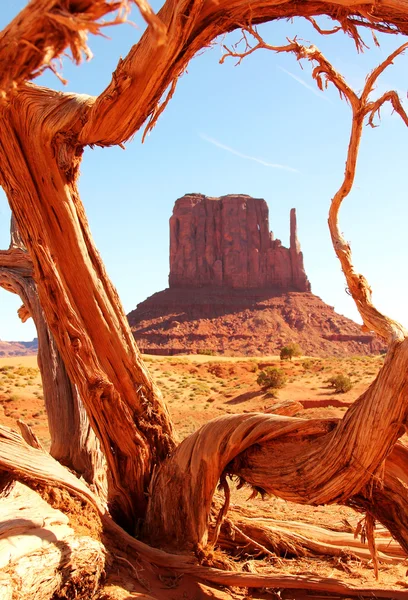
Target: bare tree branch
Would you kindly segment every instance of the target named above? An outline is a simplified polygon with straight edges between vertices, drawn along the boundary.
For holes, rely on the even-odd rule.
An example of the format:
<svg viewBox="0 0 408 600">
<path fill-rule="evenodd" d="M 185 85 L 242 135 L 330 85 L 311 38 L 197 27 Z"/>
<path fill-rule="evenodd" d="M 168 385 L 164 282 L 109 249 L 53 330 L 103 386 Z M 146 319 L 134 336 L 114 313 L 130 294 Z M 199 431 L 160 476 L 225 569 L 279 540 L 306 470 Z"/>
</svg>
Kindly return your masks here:
<svg viewBox="0 0 408 600">
<path fill-rule="evenodd" d="M 48 67 L 58 76 L 52 61 L 62 55 L 66 48 L 70 49 L 74 62 L 78 64 L 85 58 L 92 59 L 92 53 L 87 43 L 88 33 L 96 35 L 101 33 L 101 29 L 107 26 L 124 23 L 130 10 L 132 2 L 136 4 L 145 20 L 150 26 L 157 43 L 162 44 L 165 39 L 165 29 L 146 0 L 72 0 L 68 2 L 61 0 L 32 0 L 0 34 L 0 88 L 3 98 L 18 85 L 41 74 Z M 112 20 L 102 21 L 103 17 L 116 12 Z"/>
<path fill-rule="evenodd" d="M 358 47 L 363 47 L 357 27 L 364 24 L 381 31 L 408 33 L 408 22 L 401 18 L 401 2 L 398 7 L 394 0 L 386 0 L 377 6 L 372 3 L 341 0 L 317 3 L 307 0 L 301 3 L 289 0 L 265 4 L 257 0 L 249 5 L 246 0 L 225 0 L 221 3 L 198 0 L 193 2 L 168 0 L 158 14 L 167 31 L 167 43 L 163 46 L 158 46 L 148 29 L 138 44 L 133 47 L 126 58 L 120 61 L 110 84 L 96 100 L 88 115 L 88 120 L 79 135 L 79 144 L 113 145 L 123 143 L 141 128 L 146 119 L 151 118 L 147 131 L 154 125 L 161 111 L 160 101 L 163 94 L 171 85 L 171 93 L 164 103 L 164 107 L 175 90 L 175 82 L 184 71 L 190 59 L 199 51 L 210 44 L 217 36 L 238 28 L 242 22 L 255 23 L 297 16 L 312 17 L 325 14 L 340 23 L 340 27 L 353 37 Z M 401 1 L 408 13 L 408 0 Z"/>
<path fill-rule="evenodd" d="M 362 317 L 365 328 L 373 331 L 388 342 L 406 337 L 408 333 L 400 324 L 382 314 L 374 307 L 371 297 L 371 289 L 363 275 L 356 273 L 352 261 L 351 250 L 340 231 L 338 220 L 339 209 L 344 198 L 350 193 L 354 181 L 360 142 L 365 118 L 368 117 L 368 124 L 374 126 L 374 117 L 388 100 L 408 127 L 408 117 L 396 92 L 391 90 L 375 101 L 369 101 L 369 97 L 379 77 L 390 64 L 408 48 L 408 43 L 401 45 L 373 70 L 367 78 L 360 97 L 355 93 L 319 50 L 314 46 L 304 47 L 295 40 L 290 40 L 287 46 L 272 46 L 266 43 L 253 26 L 249 25 L 245 29 L 256 40 L 257 44 L 252 47 L 244 33 L 245 48 L 242 53 L 227 48 L 227 53 L 222 57 L 221 62 L 230 57 L 242 59 L 258 49 L 265 49 L 277 52 L 293 52 L 298 60 L 305 59 L 318 63 L 311 73 L 321 91 L 330 83 L 334 85 L 351 106 L 352 114 L 352 124 L 343 183 L 333 198 L 329 214 L 329 226 L 334 249 L 339 259 L 351 294 Z"/>
<path fill-rule="evenodd" d="M 370 286 L 364 276 L 356 272 L 352 263 L 351 250 L 340 231 L 338 220 L 339 209 L 343 200 L 350 192 L 354 181 L 360 141 L 365 117 L 369 116 L 369 124 L 373 125 L 374 114 L 378 112 L 386 100 L 391 102 L 395 110 L 402 118 L 404 122 L 408 127 L 408 118 L 400 102 L 396 92 L 388 92 L 375 102 L 369 102 L 368 98 L 379 76 L 395 57 L 404 52 L 408 44 L 403 44 L 378 66 L 369 76 L 357 104 L 352 104 L 353 118 L 343 183 L 333 198 L 329 213 L 329 225 L 333 246 L 338 257 L 347 281 L 348 287 L 367 329 L 375 331 L 378 335 L 389 342 L 396 339 L 402 340 L 407 336 L 408 332 L 397 322 L 380 313 L 372 303 Z M 332 82 L 337 85 L 336 80 Z"/>
<path fill-rule="evenodd" d="M 404 18 L 408 11 L 408 0 L 384 0 L 380 3 L 364 0 L 333 0 L 319 3 L 309 0 L 300 3 L 294 0 L 265 3 L 257 0 L 249 6 L 246 0 L 225 0 L 221 3 L 199 0 L 167 0 L 157 17 L 146 0 L 71 0 L 68 4 L 63 0 L 33 0 L 0 34 L 0 95 L 6 100 L 14 88 L 35 77 L 48 67 L 55 71 L 52 61 L 61 55 L 69 47 L 74 61 L 78 63 L 84 58 L 91 58 L 92 54 L 87 43 L 88 34 L 99 34 L 105 25 L 125 22 L 131 2 L 136 3 L 149 26 L 139 43 L 134 46 L 124 60 L 120 60 L 111 82 L 98 98 L 88 99 L 81 120 L 81 127 L 77 126 L 73 114 L 70 128 L 77 132 L 79 145 L 93 144 L 106 145 L 120 144 L 129 139 L 150 116 L 149 131 L 174 91 L 177 79 L 184 71 L 189 61 L 198 51 L 207 46 L 220 34 L 236 29 L 241 22 L 255 23 L 290 17 L 302 16 L 308 18 L 319 29 L 313 18 L 324 13 L 339 23 L 341 28 L 353 37 L 359 49 L 363 44 L 358 32 L 358 26 L 369 26 L 380 31 L 408 33 L 408 20 Z M 161 106 L 159 101 L 170 85 L 171 93 Z M 104 22 L 102 17 L 116 13 L 112 21 Z"/>
</svg>

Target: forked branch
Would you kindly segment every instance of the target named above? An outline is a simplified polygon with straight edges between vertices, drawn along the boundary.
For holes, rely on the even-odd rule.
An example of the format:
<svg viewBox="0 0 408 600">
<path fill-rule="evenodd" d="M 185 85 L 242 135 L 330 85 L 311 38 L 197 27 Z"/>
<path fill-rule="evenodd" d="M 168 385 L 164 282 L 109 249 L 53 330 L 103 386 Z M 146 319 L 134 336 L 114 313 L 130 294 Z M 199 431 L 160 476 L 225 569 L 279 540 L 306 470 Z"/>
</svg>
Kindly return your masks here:
<svg viewBox="0 0 408 600">
<path fill-rule="evenodd" d="M 228 57 L 238 58 L 239 62 L 245 57 L 259 49 L 265 49 L 277 52 L 293 52 L 298 60 L 305 59 L 317 63 L 313 70 L 312 74 L 320 90 L 327 88 L 329 83 L 333 84 L 339 92 L 341 97 L 346 99 L 352 109 L 352 123 L 344 179 L 339 189 L 333 198 L 329 213 L 329 225 L 333 246 L 342 268 L 350 292 L 362 317 L 365 328 L 374 332 L 388 342 L 395 340 L 403 340 L 407 335 L 407 331 L 397 322 L 380 313 L 372 303 L 371 289 L 364 276 L 356 272 L 352 261 L 351 250 L 340 231 L 338 217 L 341 204 L 351 191 L 354 181 L 363 126 L 367 117 L 369 125 L 374 126 L 374 119 L 386 102 L 390 102 L 394 110 L 408 127 L 408 117 L 396 92 L 388 91 L 376 100 L 370 101 L 370 96 L 379 77 L 394 60 L 408 48 L 408 43 L 403 44 L 387 57 L 381 64 L 377 66 L 367 78 L 362 92 L 359 96 L 346 82 L 325 57 L 315 46 L 305 47 L 296 40 L 289 40 L 287 46 L 272 46 L 266 43 L 253 25 L 245 25 L 243 37 L 246 46 L 243 52 L 237 52 L 236 48 L 230 49 L 226 48 L 226 53 L 221 59 L 221 63 Z M 246 33 L 250 34 L 257 42 L 252 47 L 249 43 Z"/>
<path fill-rule="evenodd" d="M 338 217 L 341 204 L 351 191 L 355 176 L 359 147 L 365 119 L 368 116 L 368 122 L 372 127 L 375 115 L 379 113 L 382 106 L 388 101 L 392 104 L 394 110 L 408 127 L 408 117 L 402 105 L 396 92 L 389 91 L 375 101 L 370 101 L 369 97 L 379 76 L 393 61 L 396 57 L 404 52 L 408 46 L 406 42 L 384 60 L 368 77 L 363 90 L 356 103 L 351 103 L 352 113 L 352 123 L 344 177 L 342 184 L 332 200 L 328 220 L 333 246 L 339 259 L 351 294 L 355 302 L 366 328 L 373 331 L 389 343 L 395 340 L 403 340 L 407 335 L 407 331 L 397 322 L 378 311 L 372 303 L 371 289 L 364 276 L 356 272 L 352 261 L 351 250 L 340 231 Z M 331 81 L 337 87 L 336 78 Z"/>
</svg>

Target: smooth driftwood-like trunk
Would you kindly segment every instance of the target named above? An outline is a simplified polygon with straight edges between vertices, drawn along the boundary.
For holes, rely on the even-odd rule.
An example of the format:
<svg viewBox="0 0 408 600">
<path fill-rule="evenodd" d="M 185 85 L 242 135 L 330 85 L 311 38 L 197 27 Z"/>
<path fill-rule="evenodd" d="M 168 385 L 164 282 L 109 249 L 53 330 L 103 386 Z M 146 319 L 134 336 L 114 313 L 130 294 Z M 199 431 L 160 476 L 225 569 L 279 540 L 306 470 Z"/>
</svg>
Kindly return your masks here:
<svg viewBox="0 0 408 600">
<path fill-rule="evenodd" d="M 99 542 L 87 536 L 78 536 L 70 526 L 68 517 L 60 511 L 50 507 L 38 494 L 18 482 L 0 503 L 0 600 L 50 600 L 54 598 L 72 597 L 85 599 L 93 598 L 104 570 L 106 554 L 104 546 Z"/>
<path fill-rule="evenodd" d="M 18 295 L 23 303 L 19 311 L 20 318 L 24 321 L 32 316 L 37 331 L 38 341 L 38 353 L 37 357 L 41 375 L 44 400 L 47 416 L 51 443 L 50 452 L 53 457 L 82 476 L 88 483 L 95 485 L 102 497 L 106 497 L 106 466 L 99 442 L 90 426 L 86 413 L 76 387 L 72 385 L 52 335 L 46 323 L 32 275 L 32 263 L 25 249 L 12 219 L 10 248 L 6 251 L 0 252 L 0 286 Z"/>
</svg>

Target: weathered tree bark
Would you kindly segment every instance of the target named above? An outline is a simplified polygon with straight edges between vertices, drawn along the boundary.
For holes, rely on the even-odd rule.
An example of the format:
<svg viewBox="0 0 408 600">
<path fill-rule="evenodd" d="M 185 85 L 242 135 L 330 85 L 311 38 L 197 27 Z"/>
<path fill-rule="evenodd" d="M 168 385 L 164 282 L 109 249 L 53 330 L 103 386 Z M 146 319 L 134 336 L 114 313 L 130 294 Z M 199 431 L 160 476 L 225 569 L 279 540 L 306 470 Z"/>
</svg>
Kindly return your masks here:
<svg viewBox="0 0 408 600">
<path fill-rule="evenodd" d="M 0 61 L 5 67 L 0 75 L 3 102 L 0 106 L 0 179 L 33 263 L 33 274 L 44 313 L 70 377 L 83 399 L 92 426 L 101 443 L 109 468 L 109 501 L 112 514 L 129 529 L 147 515 L 144 531 L 153 541 L 158 527 L 162 530 L 159 542 L 189 547 L 206 543 L 212 497 L 219 478 L 226 490 L 226 474 L 235 475 L 255 487 L 288 499 L 315 504 L 331 502 L 351 503 L 381 520 L 408 550 L 408 526 L 402 521 L 407 508 L 406 465 L 393 461 L 393 448 L 406 426 L 408 410 L 408 342 L 406 330 L 374 309 L 366 280 L 354 272 L 349 249 L 340 234 L 337 222 L 339 206 L 352 187 L 364 117 L 370 121 L 385 101 L 389 101 L 407 124 L 408 120 L 395 93 L 390 92 L 374 103 L 367 98 L 379 74 L 404 48 L 400 48 L 370 76 L 359 98 L 314 47 L 306 49 L 295 41 L 277 50 L 295 52 L 297 57 L 318 61 L 314 74 L 320 86 L 324 77 L 336 85 L 352 106 L 353 122 L 344 182 L 334 198 L 329 220 L 333 242 L 352 294 L 367 327 L 390 341 L 390 351 L 379 377 L 340 422 L 308 421 L 294 418 L 253 414 L 222 418 L 208 424 L 174 450 L 176 442 L 165 404 L 142 362 L 118 298 L 93 243 L 76 185 L 83 146 L 123 144 L 150 118 L 147 129 L 152 128 L 174 92 L 178 78 L 194 54 L 221 34 L 243 26 L 255 37 L 259 46 L 274 49 L 263 42 L 252 24 L 280 18 L 328 14 L 362 46 L 357 26 L 408 34 L 408 0 L 334 0 L 327 2 L 285 0 L 277 2 L 228 0 L 218 3 L 195 0 L 168 0 L 156 17 L 144 1 L 137 2 L 150 26 L 125 59 L 120 61 L 109 86 L 98 98 L 53 92 L 27 83 L 69 46 L 77 63 L 87 50 L 85 33 L 99 31 L 98 18 L 129 3 L 125 0 L 110 4 L 104 0 L 34 0 L 0 35 Z M 14 440 L 9 436 L 8 443 L 0 443 L 0 468 L 15 475 L 66 484 L 66 476 L 47 461 L 18 470 L 9 453 Z M 189 565 L 188 572 L 222 584 L 291 587 L 289 580 L 229 573 Z M 129 547 L 142 549 L 151 560 L 175 564 L 175 558 L 130 540 Z M 99 508 L 107 524 L 121 536 L 127 535 Z M 85 485 L 82 494 L 94 503 Z M 78 494 L 75 480 L 67 485 Z M 333 583 L 331 590 L 341 592 L 341 586 Z M 160 106 L 159 101 L 169 87 L 168 95 Z M 178 558 L 186 572 L 186 558 Z M 11 62 L 10 51 L 18 57 Z M 178 500 L 179 510 L 172 509 Z"/>
<path fill-rule="evenodd" d="M 408 126 L 408 119 L 395 93 L 389 92 L 373 103 L 368 98 L 378 77 L 391 62 L 407 48 L 407 44 L 400 47 L 369 76 L 359 98 L 314 46 L 308 49 L 294 41 L 281 48 L 268 46 L 251 26 L 247 28 L 258 44 L 254 48 L 264 47 L 276 51 L 294 52 L 298 58 L 307 58 L 318 62 L 313 74 L 321 88 L 323 78 L 335 85 L 351 104 L 353 119 L 344 180 L 331 205 L 329 223 L 334 248 L 340 260 L 350 291 L 363 319 L 366 328 L 374 331 L 389 343 L 389 349 L 384 365 L 375 381 L 337 424 L 291 421 L 271 419 L 258 415 L 244 415 L 222 418 L 204 426 L 195 434 L 186 439 L 158 470 L 153 481 L 146 523 L 146 532 L 161 531 L 161 542 L 177 546 L 206 545 L 212 497 L 219 479 L 224 474 L 235 475 L 258 490 L 295 502 L 313 504 L 343 503 L 363 491 L 370 482 L 374 488 L 384 462 L 398 439 L 404 434 L 408 416 L 408 382 L 406 375 L 408 364 L 408 335 L 402 326 L 377 311 L 371 301 L 371 291 L 366 280 L 353 269 L 350 248 L 339 232 L 338 213 L 342 201 L 349 193 L 353 183 L 360 140 L 365 117 L 369 116 L 369 124 L 385 101 L 389 100 Z M 396 493 L 397 481 L 392 481 L 395 485 L 381 495 L 378 491 L 376 515 L 383 515 L 392 495 L 395 515 L 387 520 L 399 542 L 408 550 L 408 528 L 396 514 L 405 508 L 406 498 Z M 255 49 L 246 47 L 243 53 L 229 51 L 227 55 L 242 58 Z M 177 521 L 173 506 L 182 513 L 183 518 Z"/>
<path fill-rule="evenodd" d="M 88 226 L 76 187 L 80 151 L 58 131 L 65 128 L 67 113 L 71 118 L 73 109 L 79 120 L 84 106 L 73 97 L 64 97 L 65 110 L 61 111 L 60 94 L 51 94 L 51 104 L 49 91 L 26 85 L 7 107 L 1 107 L 0 134 L 1 178 L 21 235 L 30 253 L 40 302 L 72 383 L 77 386 L 93 427 L 102 445 L 109 469 L 109 501 L 113 512 L 129 527 L 144 515 L 147 489 L 153 465 L 168 454 L 174 445 L 169 417 L 160 395 L 142 362 L 116 292 L 107 277 L 99 256 L 90 237 Z M 34 139 L 39 143 L 34 152 L 32 146 Z M 31 123 L 27 130 L 27 118 Z"/>
<path fill-rule="evenodd" d="M 11 242 L 8 250 L 0 252 L 0 286 L 16 294 L 21 298 L 23 305 L 19 310 L 19 314 L 23 321 L 32 317 L 36 327 L 38 338 L 38 360 L 42 381 L 44 400 L 48 421 L 51 442 L 50 453 L 58 461 L 82 475 L 87 482 L 96 486 L 102 498 L 106 498 L 107 490 L 105 461 L 98 441 L 91 427 L 77 390 L 70 382 L 63 362 L 45 320 L 38 296 L 36 286 L 32 277 L 32 264 L 12 218 L 11 231 Z"/>
<path fill-rule="evenodd" d="M 291 557 L 316 556 L 336 556 L 341 557 L 345 552 L 350 551 L 358 558 L 369 561 L 372 557 L 367 544 L 362 542 L 354 533 L 329 530 L 311 524 L 263 518 L 258 515 L 250 515 L 249 511 L 244 511 L 239 507 L 234 507 L 229 513 L 222 526 L 218 544 L 221 548 L 226 549 L 234 555 L 238 555 L 242 552 L 258 557 L 268 557 L 273 560 L 280 556 Z M 389 536 L 376 535 L 376 544 L 378 551 L 378 557 L 384 564 L 400 564 L 404 559 L 406 554 L 398 543 L 391 540 Z"/>
<path fill-rule="evenodd" d="M 97 19 L 127 2 L 114 5 L 99 0 L 70 3 L 69 9 L 57 0 L 35 0 L 0 36 L 0 54 L 6 66 L 0 82 L 8 101 L 1 107 L 0 124 L 1 179 L 24 241 L 31 255 L 41 304 L 71 379 L 80 391 L 93 427 L 101 442 L 109 466 L 111 507 L 129 523 L 145 515 L 146 493 L 152 470 L 174 448 L 174 437 L 165 407 L 140 359 L 116 293 L 107 277 L 92 241 L 76 185 L 82 147 L 86 144 L 110 145 L 126 141 L 151 114 L 150 128 L 166 104 L 157 107 L 158 101 L 171 82 L 170 99 L 177 79 L 193 55 L 219 34 L 236 28 L 240 23 L 257 22 L 299 15 L 309 17 L 324 13 L 335 18 L 358 40 L 357 23 L 380 29 L 406 29 L 403 9 L 392 0 L 374 6 L 341 0 L 329 3 L 308 1 L 300 4 L 293 1 L 265 4 L 226 1 L 222 5 L 168 1 L 140 41 L 119 65 L 111 84 L 97 99 L 69 94 L 58 94 L 23 83 L 70 46 L 77 61 L 86 49 L 84 31 L 98 31 Z M 11 41 L 22 50 L 15 66 L 6 60 L 11 46 Z M 18 86 L 19 94 L 15 95 L 12 86 Z"/>
</svg>

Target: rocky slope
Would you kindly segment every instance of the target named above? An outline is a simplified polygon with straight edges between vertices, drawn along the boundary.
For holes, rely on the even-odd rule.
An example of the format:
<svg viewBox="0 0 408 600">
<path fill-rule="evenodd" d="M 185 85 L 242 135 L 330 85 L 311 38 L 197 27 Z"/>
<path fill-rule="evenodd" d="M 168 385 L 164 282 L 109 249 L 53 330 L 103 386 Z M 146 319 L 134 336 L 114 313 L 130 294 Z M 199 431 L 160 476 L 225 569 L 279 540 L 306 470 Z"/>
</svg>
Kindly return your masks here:
<svg viewBox="0 0 408 600">
<path fill-rule="evenodd" d="M 289 342 L 298 342 L 306 354 L 317 356 L 378 353 L 383 346 L 379 340 L 370 335 L 362 334 L 360 326 L 345 317 L 338 314 L 318 297 L 308 292 L 288 292 L 272 295 L 260 290 L 252 291 L 230 290 L 227 295 L 223 290 L 192 290 L 168 289 L 152 295 L 127 316 L 141 351 L 152 354 L 198 353 L 204 351 L 235 356 L 277 355 L 282 347 Z"/>
</svg>

